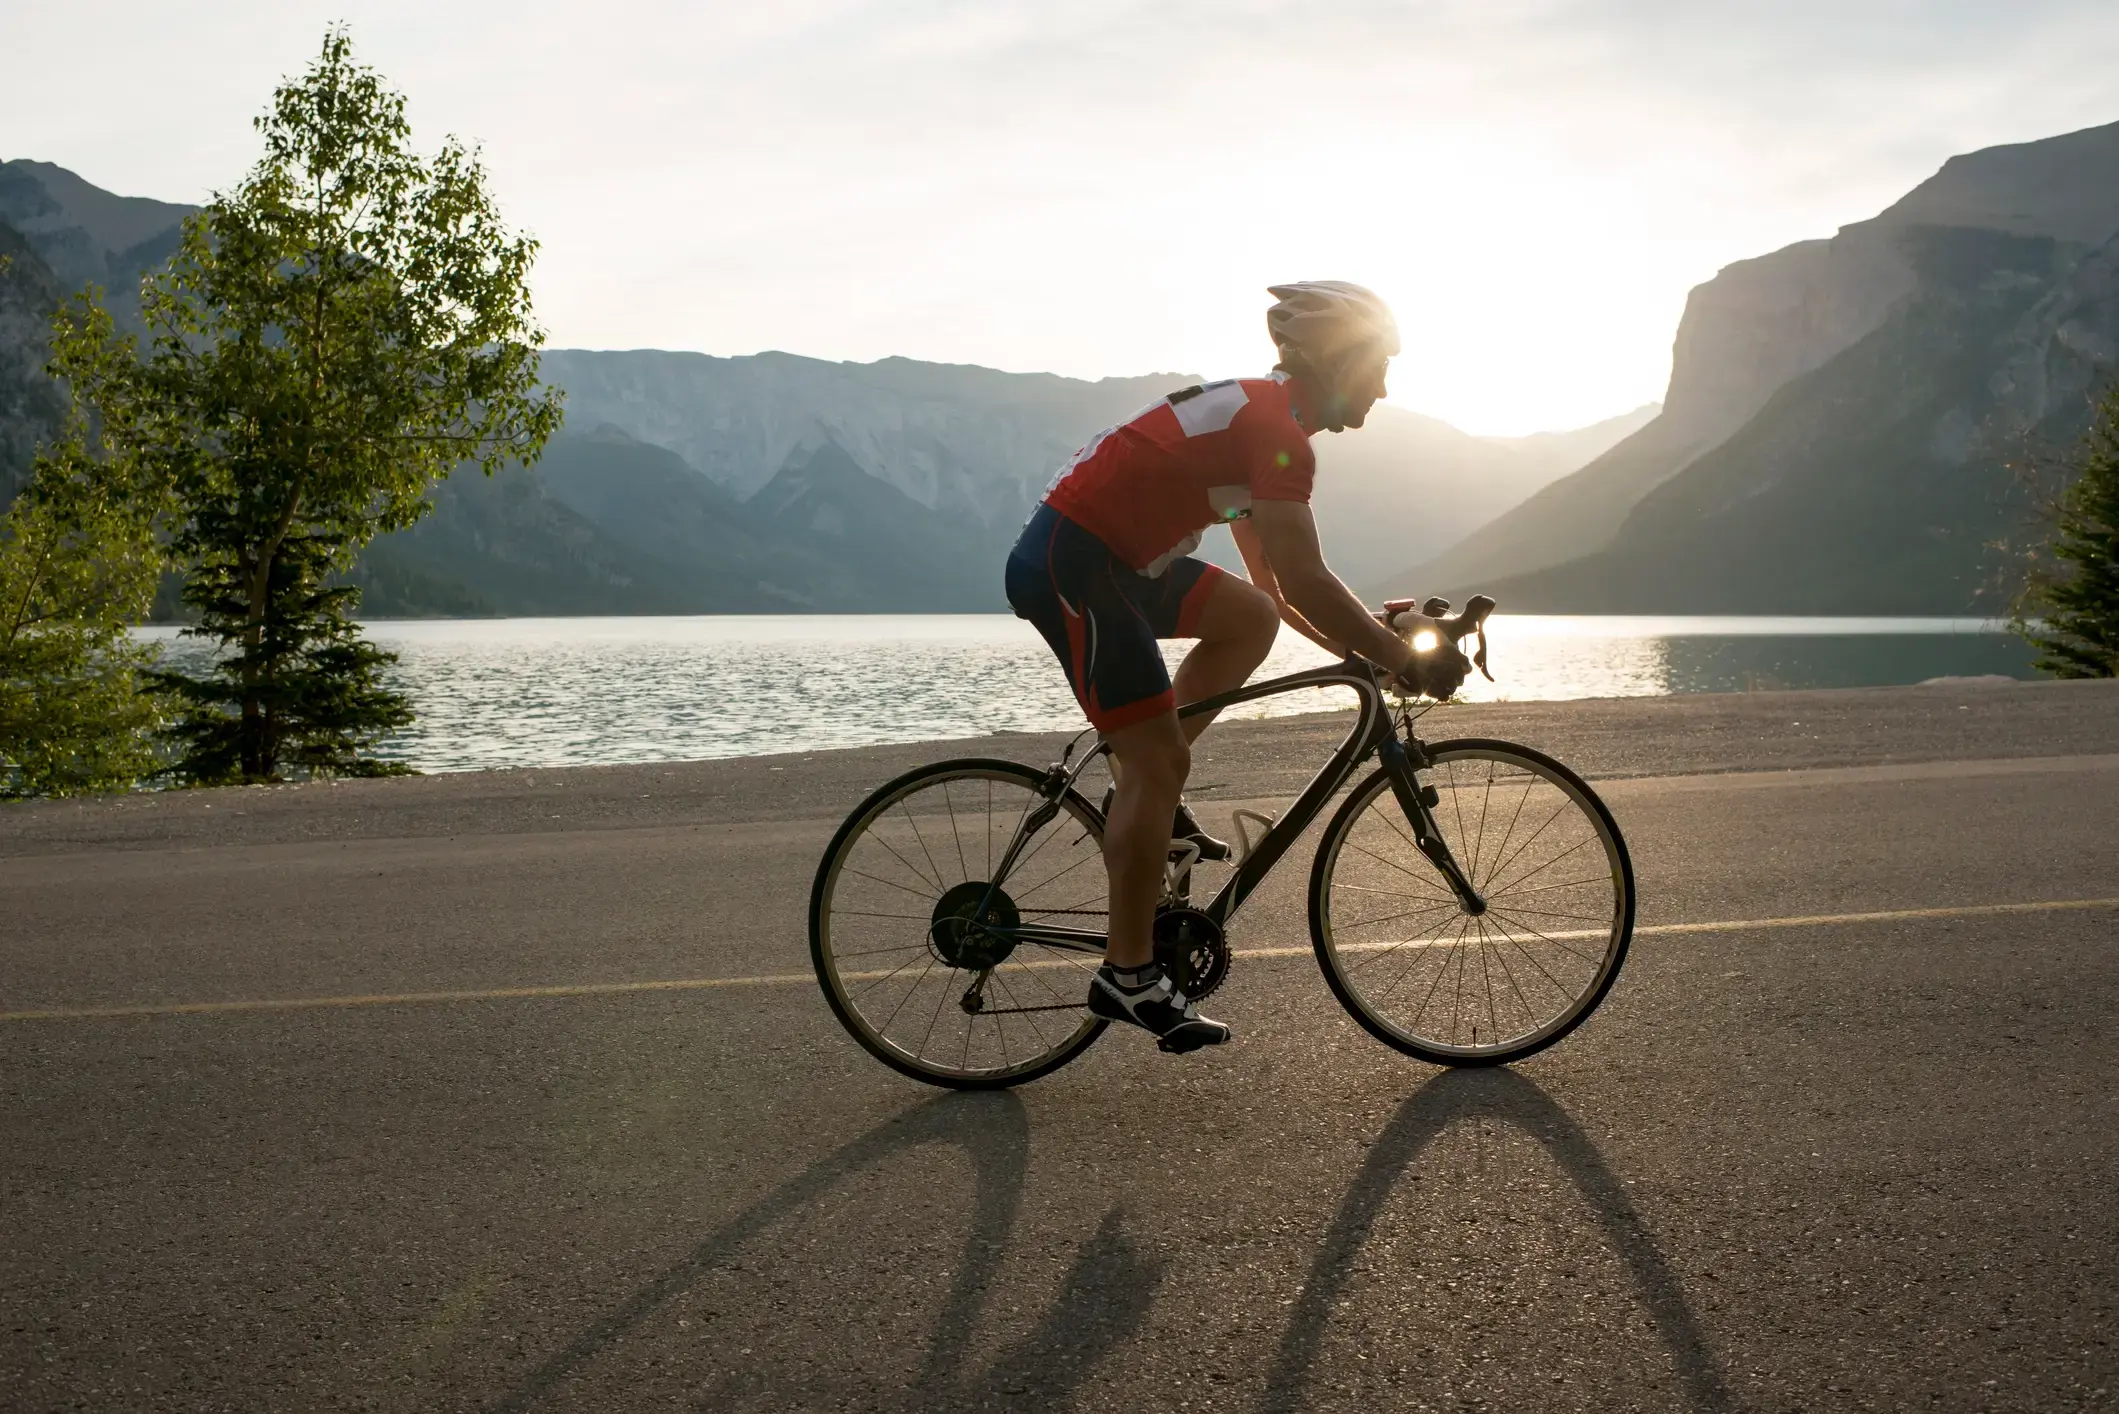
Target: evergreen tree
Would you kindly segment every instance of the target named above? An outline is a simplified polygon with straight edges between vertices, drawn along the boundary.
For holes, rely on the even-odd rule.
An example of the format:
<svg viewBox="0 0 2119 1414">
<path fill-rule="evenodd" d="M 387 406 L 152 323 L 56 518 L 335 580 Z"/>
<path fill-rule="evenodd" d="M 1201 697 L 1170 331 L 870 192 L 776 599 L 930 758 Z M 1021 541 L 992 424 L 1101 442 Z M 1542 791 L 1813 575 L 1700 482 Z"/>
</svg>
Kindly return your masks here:
<svg viewBox="0 0 2119 1414">
<path fill-rule="evenodd" d="M 91 400 L 131 434 L 127 449 L 174 497 L 170 545 L 188 573 L 183 597 L 218 650 L 209 670 L 156 676 L 180 705 L 178 776 L 196 782 L 275 779 L 288 770 L 324 774 L 382 771 L 369 753 L 380 736 L 410 720 L 410 704 L 383 679 L 392 656 L 364 642 L 351 618 L 359 592 L 338 582 L 362 545 L 427 513 L 431 484 L 462 464 L 490 474 L 508 460 L 534 461 L 560 416 L 557 398 L 537 385 L 538 330 L 525 284 L 536 244 L 503 226 L 475 154 L 452 138 L 430 159 L 413 153 L 403 98 L 353 57 L 346 32 L 333 28 L 308 72 L 282 86 L 258 126 L 266 154 L 240 185 L 190 218 L 173 262 L 142 289 L 151 346 L 143 361 L 92 386 Z"/>
<path fill-rule="evenodd" d="M 106 453 L 77 397 L 56 443 L 39 450 L 29 484 L 0 519 L 0 798 L 129 788 L 157 766 L 153 735 L 161 720 L 154 699 L 142 691 L 141 676 L 155 658 L 151 648 L 132 639 L 127 628 L 144 618 L 165 559 L 153 532 L 160 494 L 131 461 Z M 101 367 L 106 377 L 120 372 L 133 361 L 130 342 L 117 339 L 92 292 L 54 320 L 54 371 Z"/>
<path fill-rule="evenodd" d="M 2053 562 L 2034 573 L 2029 599 L 2032 616 L 2019 620 L 2018 629 L 2041 653 L 2036 665 L 2061 678 L 2119 677 L 2119 381 L 2104 396 L 2085 441 L 2075 475 L 2055 507 L 2054 533 L 2046 552 Z"/>
</svg>

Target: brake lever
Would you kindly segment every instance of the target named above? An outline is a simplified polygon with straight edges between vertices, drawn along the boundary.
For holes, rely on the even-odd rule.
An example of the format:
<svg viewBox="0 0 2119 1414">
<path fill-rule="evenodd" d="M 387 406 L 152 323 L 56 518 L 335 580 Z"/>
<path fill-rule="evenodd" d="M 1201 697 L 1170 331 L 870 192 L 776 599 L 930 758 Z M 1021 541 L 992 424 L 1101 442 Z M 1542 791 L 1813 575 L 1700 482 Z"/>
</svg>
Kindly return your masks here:
<svg viewBox="0 0 2119 1414">
<path fill-rule="evenodd" d="M 1489 683 L 1494 679 L 1488 668 L 1488 657 L 1487 638 L 1482 624 L 1476 635 L 1478 642 L 1476 651 L 1472 657 L 1472 661 Z"/>
</svg>

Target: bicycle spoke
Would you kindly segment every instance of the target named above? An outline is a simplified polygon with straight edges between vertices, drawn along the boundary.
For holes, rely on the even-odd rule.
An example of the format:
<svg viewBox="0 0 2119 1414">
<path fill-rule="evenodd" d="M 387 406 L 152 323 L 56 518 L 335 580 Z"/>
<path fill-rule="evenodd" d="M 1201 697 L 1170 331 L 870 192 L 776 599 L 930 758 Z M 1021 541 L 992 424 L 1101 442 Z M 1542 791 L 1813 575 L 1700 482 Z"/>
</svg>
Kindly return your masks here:
<svg viewBox="0 0 2119 1414">
<path fill-rule="evenodd" d="M 1518 797 L 1515 808 L 1511 815 L 1509 824 L 1499 845 L 1495 848 L 1493 857 L 1498 860 L 1512 838 L 1524 805 L 1527 802 L 1538 777 L 1526 776 L 1522 793 Z M 1486 879 L 1490 882 L 1496 870 L 1489 869 Z M 1483 891 L 1485 886 L 1475 881 L 1475 886 Z"/>
<path fill-rule="evenodd" d="M 1527 1025 L 1534 1026 L 1537 1020 L 1537 1012 L 1524 992 L 1507 960 L 1505 953 L 1496 949 L 1495 958 L 1500 964 L 1506 977 L 1522 1008 Z"/>
<path fill-rule="evenodd" d="M 1424 908 L 1410 909 L 1376 918 L 1356 921 L 1348 923 L 1350 930 L 1375 926 L 1402 918 L 1430 914 L 1457 907 L 1456 901 L 1452 900 L 1444 903 L 1434 904 Z"/>
<path fill-rule="evenodd" d="M 933 878 L 938 888 L 946 888 L 941 871 L 918 828 L 916 820 L 901 799 L 899 803 L 899 810 L 905 817 L 912 830 L 914 837 L 933 872 Z M 946 796 L 946 781 L 942 786 Z"/>
<path fill-rule="evenodd" d="M 1349 838 L 1347 843 L 1357 850 L 1373 859 L 1423 884 L 1431 882 L 1426 876 L 1419 875 L 1369 850 L 1358 842 Z M 1426 895 L 1432 897 L 1441 897 L 1438 895 Z"/>
<path fill-rule="evenodd" d="M 1494 780 L 1493 763 L 1489 761 L 1481 801 L 1477 835 L 1472 841 L 1472 858 L 1467 871 L 1469 877 L 1476 877 L 1481 849 L 1484 842 L 1484 828 Z"/>
<path fill-rule="evenodd" d="M 1496 889 L 1496 893 L 1504 893 L 1531 878 L 1535 877 L 1575 852 L 1597 841 L 1595 836 L 1589 836 L 1526 873 L 1518 876 L 1506 885 L 1500 886 Z"/>
<path fill-rule="evenodd" d="M 1555 891 L 1562 889 L 1600 885 L 1608 886 L 1612 883 L 1609 875 L 1594 877 L 1555 884 L 1542 885 L 1535 888 L 1517 891 L 1512 889 L 1507 892 L 1529 895 Z"/>
<path fill-rule="evenodd" d="M 1019 905 L 1026 899 L 1040 890 L 1047 887 L 1075 870 L 1093 862 L 1101 863 L 1100 855 L 1091 854 L 1084 857 L 1028 889 L 1012 895 Z"/>
<path fill-rule="evenodd" d="M 1428 1006 L 1443 977 L 1447 975 L 1449 970 L 1449 954 L 1445 953 L 1438 969 L 1434 980 L 1430 983 L 1428 993 L 1424 995 L 1421 1005 L 1415 1012 L 1415 1019 L 1425 1015 Z M 1452 945 L 1461 939 L 1470 921 L 1468 916 L 1460 926 L 1458 938 L 1452 941 Z M 1378 1001 L 1386 1000 L 1389 994 L 1388 990 Z M 1397 984 L 1393 983 L 1393 991 Z"/>
<path fill-rule="evenodd" d="M 892 1023 L 905 1004 L 917 991 L 919 987 L 931 972 L 934 965 L 934 959 L 930 956 L 918 977 L 914 979 L 912 985 L 907 991 L 904 997 L 900 998 L 890 1015 L 884 1022 L 880 1030 L 887 1033 Z M 876 985 L 894 975 L 910 964 L 911 959 L 883 979 L 879 979 Z"/>
<path fill-rule="evenodd" d="M 948 885 L 941 882 L 941 878 L 928 878 L 925 873 L 920 873 L 920 865 L 916 865 L 902 854 L 898 854 L 898 846 L 894 846 L 880 835 L 871 835 L 877 844 L 890 854 L 890 858 L 905 866 L 905 871 L 928 887 L 940 892 Z M 879 884 L 886 884 L 887 880 L 874 880 Z M 870 878 L 875 878 L 872 872 Z M 853 865 L 848 865 L 851 870 Z"/>
<path fill-rule="evenodd" d="M 1556 939 L 1542 932 L 1520 918 L 1516 918 L 1512 912 L 1497 907 L 1491 910 L 1491 914 L 1509 918 L 1527 933 L 1552 947 L 1584 961 L 1593 966 L 1598 965 L 1599 959 L 1583 954 L 1565 946 Z"/>
<path fill-rule="evenodd" d="M 1603 921 L 1607 915 L 1570 913 L 1526 907 L 1512 902 L 1508 906 L 1512 912 L 1591 923 Z"/>
<path fill-rule="evenodd" d="M 957 849 L 963 876 L 967 880 L 972 876 L 963 852 L 963 843 L 949 791 L 949 782 L 942 782 L 942 793 L 951 824 L 952 837 Z"/>
<path fill-rule="evenodd" d="M 1494 925 L 1504 935 L 1545 978 L 1550 985 L 1564 996 L 1569 995 L 1569 989 L 1550 974 L 1530 951 L 1496 918 Z"/>
<path fill-rule="evenodd" d="M 1493 875 L 1497 876 L 1536 841 L 1550 825 L 1561 817 L 1573 803 L 1571 799 L 1563 796 L 1561 802 L 1556 806 L 1554 811 L 1518 848 L 1515 854 L 1493 871 Z"/>
</svg>

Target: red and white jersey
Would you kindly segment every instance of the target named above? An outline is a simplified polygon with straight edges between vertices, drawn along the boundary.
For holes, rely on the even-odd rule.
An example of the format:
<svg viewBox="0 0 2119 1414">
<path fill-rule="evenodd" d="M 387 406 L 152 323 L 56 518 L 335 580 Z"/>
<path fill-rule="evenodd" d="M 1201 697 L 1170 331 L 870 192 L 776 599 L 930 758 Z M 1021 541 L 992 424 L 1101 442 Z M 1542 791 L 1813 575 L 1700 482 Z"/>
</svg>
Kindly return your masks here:
<svg viewBox="0 0 2119 1414">
<path fill-rule="evenodd" d="M 1184 389 L 1151 406 L 1123 424 L 1100 433 L 1062 469 L 1042 500 L 1102 540 L 1117 556 L 1147 576 L 1159 576 L 1173 560 L 1196 549 L 1208 525 L 1248 517 L 1253 500 L 1310 501 L 1316 462 L 1307 436 L 1293 412 L 1289 375 L 1279 371 L 1267 378 L 1225 380 Z"/>
</svg>

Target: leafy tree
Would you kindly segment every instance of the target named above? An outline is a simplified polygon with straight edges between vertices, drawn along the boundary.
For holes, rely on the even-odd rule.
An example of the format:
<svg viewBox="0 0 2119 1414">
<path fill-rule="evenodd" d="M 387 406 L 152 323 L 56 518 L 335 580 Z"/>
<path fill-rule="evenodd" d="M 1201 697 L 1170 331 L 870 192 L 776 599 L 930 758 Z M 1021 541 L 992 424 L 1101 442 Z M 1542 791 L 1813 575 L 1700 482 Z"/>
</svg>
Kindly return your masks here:
<svg viewBox="0 0 2119 1414">
<path fill-rule="evenodd" d="M 2054 534 L 2045 551 L 2052 563 L 2035 563 L 2027 602 L 2035 617 L 2019 618 L 2018 631 L 2041 651 L 2037 666 L 2062 678 L 2119 677 L 2119 381 L 2106 392 L 2084 442 L 2076 474 L 2054 506 Z"/>
<path fill-rule="evenodd" d="M 156 675 L 180 704 L 178 775 L 196 782 L 275 779 L 285 770 L 363 774 L 389 769 L 367 755 L 381 736 L 410 720 L 410 705 L 382 679 L 393 657 L 363 640 L 351 619 L 359 591 L 340 582 L 363 543 L 425 515 L 432 482 L 467 463 L 490 475 L 507 460 L 533 461 L 561 417 L 557 397 L 538 387 L 538 329 L 525 282 L 537 246 L 503 226 L 475 153 L 452 138 L 430 159 L 413 153 L 403 97 L 353 57 L 347 32 L 334 27 L 307 73 L 283 85 L 257 124 L 266 154 L 240 185 L 188 220 L 178 254 L 142 291 L 151 348 L 132 370 L 104 366 L 90 399 L 130 435 L 126 450 L 174 499 L 170 546 L 188 571 L 183 598 L 200 616 L 191 632 L 217 644 L 210 669 Z"/>
<path fill-rule="evenodd" d="M 101 450 L 77 395 L 58 441 L 38 454 L 29 485 L 0 519 L 0 797 L 71 794 L 130 787 L 158 765 L 152 738 L 161 718 L 154 699 L 141 691 L 141 676 L 155 658 L 151 647 L 134 641 L 126 630 L 145 616 L 165 559 L 153 529 L 160 496 L 134 463 Z M 121 376 L 133 357 L 130 341 L 117 339 L 92 292 L 54 320 L 55 364 L 99 369 L 103 377 Z"/>
</svg>

